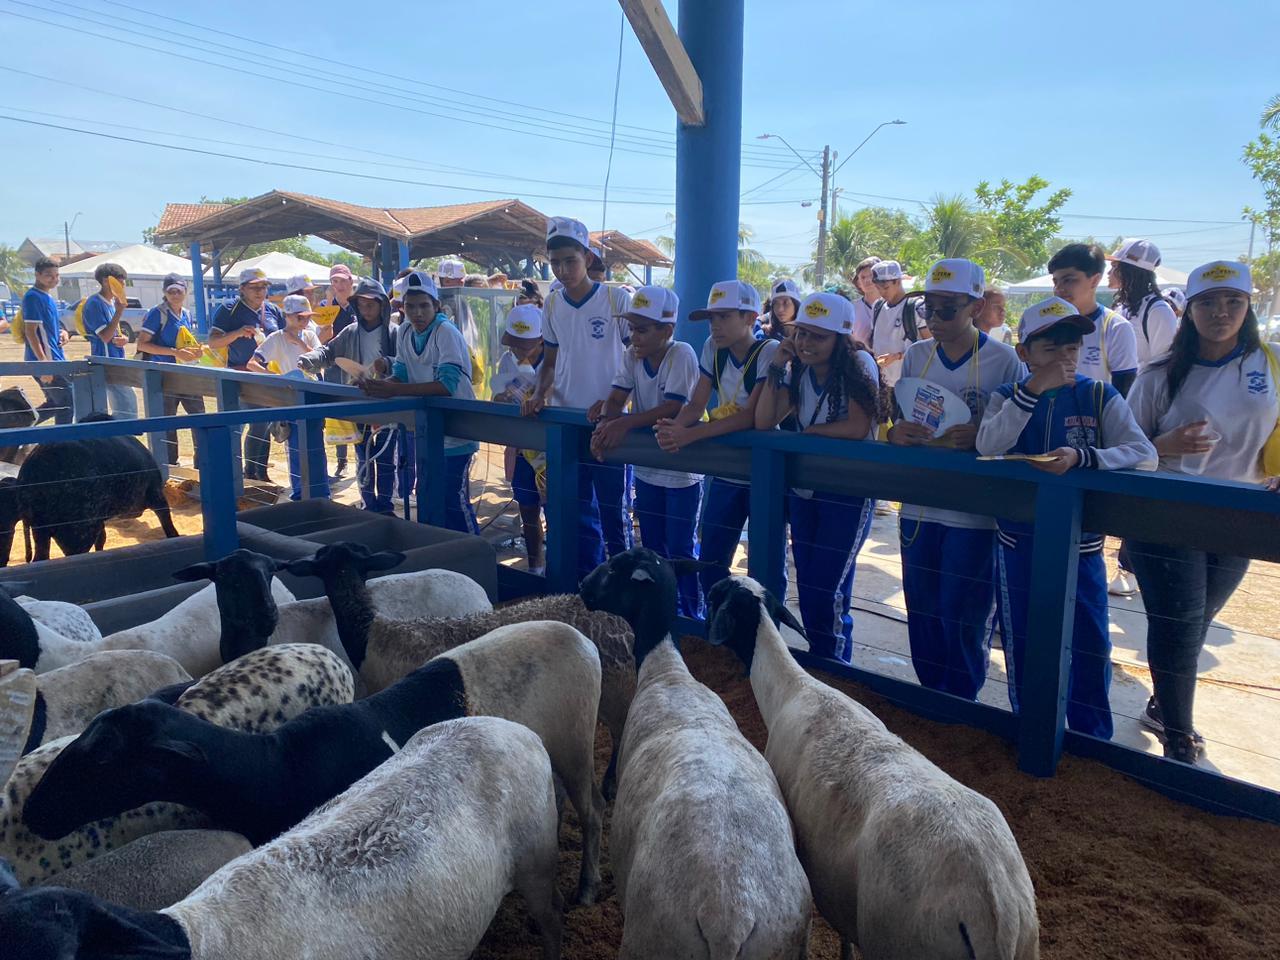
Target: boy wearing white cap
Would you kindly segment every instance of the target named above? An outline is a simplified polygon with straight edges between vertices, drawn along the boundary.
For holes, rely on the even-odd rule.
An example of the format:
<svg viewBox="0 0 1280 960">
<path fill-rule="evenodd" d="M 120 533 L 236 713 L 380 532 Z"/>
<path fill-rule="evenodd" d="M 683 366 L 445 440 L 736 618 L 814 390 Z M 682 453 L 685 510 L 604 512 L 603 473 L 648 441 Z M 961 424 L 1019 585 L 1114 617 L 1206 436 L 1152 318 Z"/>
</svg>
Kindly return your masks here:
<svg viewBox="0 0 1280 960">
<path fill-rule="evenodd" d="M 1127 395 L 1139 367 L 1136 337 L 1131 323 L 1120 314 L 1097 303 L 1096 292 L 1106 267 L 1106 258 L 1100 246 L 1073 242 L 1065 246 L 1050 259 L 1048 266 L 1054 285 L 1054 296 L 1069 302 L 1078 314 L 1091 321 L 1093 328 L 1084 338 L 1080 353 L 1078 371 L 1080 375 L 1113 384 L 1122 396 Z"/>
<path fill-rule="evenodd" d="M 507 349 L 500 359 L 494 382 L 494 401 L 521 404 L 534 390 L 545 352 L 542 337 L 542 310 L 533 303 L 518 304 L 508 312 L 501 342 Z M 545 451 L 507 447 L 505 453 L 507 478 L 519 507 L 530 573 L 545 574 L 544 537 L 542 513 L 546 458 Z M 544 479 L 539 484 L 539 473 Z"/>
<path fill-rule="evenodd" d="M 986 624 L 994 601 L 994 552 L 996 523 L 992 517 L 903 503 L 900 514 L 903 590 L 908 612 L 908 631 L 914 669 L 921 685 L 974 701 L 985 680 L 988 656 Z M 934 382 L 964 400 L 971 413 L 971 422 L 950 428 L 938 441 L 956 449 L 972 450 L 989 397 L 999 386 L 1020 380 L 1024 369 L 1016 351 L 976 328 L 975 319 L 985 307 L 985 277 L 982 267 L 966 259 L 944 259 L 933 265 L 925 277 L 923 314 L 933 337 L 909 345 L 903 358 L 902 375 Z M 897 415 L 887 437 L 894 445 L 917 446 L 932 442 L 933 430 L 903 417 L 895 401 Z"/>
<path fill-rule="evenodd" d="M 269 281 L 264 271 L 256 267 L 241 271 L 239 279 L 239 297 L 232 306 L 222 305 L 214 315 L 208 337 L 208 345 L 214 350 L 226 350 L 228 368 L 245 371 L 260 341 L 284 325 L 284 320 L 278 308 L 267 300 Z M 263 481 L 269 480 L 267 469 L 270 453 L 270 423 L 249 425 L 243 452 L 243 478 Z"/>
<path fill-rule="evenodd" d="M 622 364 L 628 340 L 625 323 L 619 318 L 628 311 L 630 299 L 624 291 L 590 279 L 587 272 L 591 241 L 585 224 L 567 217 L 552 217 L 547 224 L 548 262 L 563 287 L 548 294 L 543 309 L 544 358 L 535 392 L 524 402 L 525 414 L 533 415 L 549 405 L 589 409 L 608 393 Z M 580 511 L 578 523 L 579 578 L 586 576 L 608 557 L 623 552 L 631 547 L 631 524 L 625 508 L 628 477 L 624 467 L 610 464 L 583 464 L 580 474 Z"/>
<path fill-rule="evenodd" d="M 699 360 L 700 377 L 689 401 L 673 418 L 659 420 L 655 427 L 658 445 L 671 453 L 699 440 L 754 428 L 756 406 L 763 390 L 766 372 L 780 341 L 756 338 L 752 330 L 760 312 L 760 296 L 752 285 L 738 280 L 716 282 L 710 290 L 706 309 L 692 311 L 689 320 L 710 320 L 710 336 L 705 340 Z M 747 482 L 713 477 L 706 488 L 701 523 L 701 556 L 705 564 L 699 576 L 704 597 L 716 583 L 727 577 L 749 512 L 749 486 Z M 780 577 L 776 583 L 764 584 L 777 597 L 785 596 L 785 583 Z M 709 411 L 709 421 L 701 422 L 714 390 L 719 404 Z"/>
<path fill-rule="evenodd" d="M 285 297 L 282 306 L 285 322 L 284 327 L 268 335 L 255 351 L 248 365 L 250 370 L 286 375 L 297 371 L 299 358 L 309 351 L 319 349 L 321 345 L 316 334 L 310 327 L 312 308 L 306 295 L 292 294 Z M 304 422 L 307 433 L 309 469 L 309 498 L 330 497 L 324 442 L 322 419 L 312 419 Z M 296 501 L 302 499 L 302 492 L 298 437 L 299 423 L 293 423 L 287 439 L 288 462 L 291 488 L 290 499 Z"/>
<path fill-rule="evenodd" d="M 870 347 L 880 367 L 881 377 L 887 387 L 892 388 L 901 376 L 902 359 L 908 346 L 919 339 L 919 328 L 922 318 L 918 315 L 917 304 L 907 297 L 904 285 L 904 274 L 898 260 L 882 260 L 871 267 L 872 279 L 881 299 L 872 306 Z"/>
<path fill-rule="evenodd" d="M 1153 442 L 1163 470 L 1280 489 L 1276 426 L 1280 416 L 1280 353 L 1275 345 L 1262 343 L 1258 319 L 1251 303 L 1252 285 L 1249 266 L 1236 261 L 1214 261 L 1192 270 L 1187 283 L 1187 306 L 1168 355 L 1154 361 L 1138 377 L 1128 399 L 1139 426 Z M 1162 738 L 1166 757 L 1193 764 L 1204 749 L 1204 740 L 1193 728 L 1193 706 L 1199 657 L 1210 624 L 1240 584 L 1249 564 L 1249 559 L 1162 544 L 1130 542 L 1129 555 L 1141 589 L 1148 619 L 1147 646 L 1155 693 L 1140 720 Z"/>
<path fill-rule="evenodd" d="M 446 396 L 469 400 L 474 399 L 470 355 L 463 335 L 441 310 L 437 286 L 429 274 L 413 270 L 404 277 L 403 302 L 405 318 L 395 335 L 394 358 L 385 355 L 372 363 L 369 376 L 357 381 L 362 391 L 375 398 L 407 396 Z M 397 476 L 402 495 L 408 500 L 412 489 L 417 495 L 420 512 L 428 484 L 443 483 L 446 487 L 444 527 L 464 533 L 479 533 L 469 490 L 469 468 L 478 446 L 474 441 L 444 437 L 445 476 L 423 475 L 416 470 L 416 444 L 412 436 L 407 436 L 399 458 Z M 378 379 L 389 373 L 390 379 Z"/>
<path fill-rule="evenodd" d="M 591 442 L 591 451 L 599 460 L 634 430 L 651 430 L 659 420 L 674 417 L 691 396 L 699 377 L 697 358 L 690 344 L 672 340 L 678 311 L 678 299 L 674 292 L 658 286 L 643 286 L 635 292 L 625 319 L 629 326 L 631 343 L 608 397 L 593 407 L 588 416 L 598 423 Z M 635 471 L 635 508 L 643 544 L 667 559 L 697 559 L 696 529 L 701 506 L 701 475 L 636 466 Z M 685 574 L 678 579 L 678 603 L 680 615 L 693 618 L 703 615 L 697 574 Z M 630 399 L 630 413 L 623 412 Z"/>
<path fill-rule="evenodd" d="M 1031 465 L 1058 476 L 1072 469 L 1155 469 L 1156 451 L 1137 424 L 1126 401 L 1112 385 L 1077 374 L 1082 341 L 1094 328 L 1094 322 L 1062 298 L 1050 297 L 1025 310 L 1020 321 L 1018 353 L 1031 373 L 1021 381 L 1000 386 L 991 396 L 977 436 L 977 450 L 984 455 L 1012 454 L 1052 458 Z M 1108 740 L 1114 728 L 1108 698 L 1111 671 L 1106 572 L 1100 534 L 1081 533 L 1067 710 L 1069 727 Z M 998 526 L 1002 626 L 1011 705 L 1017 713 L 1022 692 L 1022 665 L 1026 643 L 1034 525 L 1028 522 L 999 519 Z"/>
<path fill-rule="evenodd" d="M 755 428 L 769 430 L 785 422 L 805 434 L 853 440 L 872 440 L 884 416 L 879 403 L 879 373 L 874 358 L 852 341 L 853 303 L 837 294 L 823 292 L 810 295 L 801 303 L 792 338 L 781 341 L 768 367 L 768 377 L 755 410 Z M 852 662 L 852 623 L 850 608 L 856 559 L 872 523 L 873 499 L 792 488 L 787 505 L 800 609 L 811 652 L 847 663 Z"/>
</svg>

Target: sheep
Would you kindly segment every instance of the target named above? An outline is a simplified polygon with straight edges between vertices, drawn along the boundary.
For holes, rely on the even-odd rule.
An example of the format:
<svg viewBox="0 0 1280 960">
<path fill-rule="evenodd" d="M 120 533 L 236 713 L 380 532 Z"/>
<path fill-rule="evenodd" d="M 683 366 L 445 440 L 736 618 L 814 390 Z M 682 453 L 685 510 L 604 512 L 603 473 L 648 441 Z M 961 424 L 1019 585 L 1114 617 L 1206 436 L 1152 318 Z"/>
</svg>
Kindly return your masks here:
<svg viewBox="0 0 1280 960">
<path fill-rule="evenodd" d="M 720 697 L 691 677 L 671 632 L 676 616 L 676 566 L 650 549 L 637 548 L 613 557 L 586 577 L 580 589 L 587 607 L 623 616 L 634 630 L 639 683 L 623 735 L 611 839 L 611 858 L 625 920 L 620 960 L 660 957 L 706 957 L 712 960 L 758 960 L 806 957 L 812 905 L 809 883 L 796 855 L 794 837 L 781 792 L 767 763 L 742 735 Z"/>
<path fill-rule="evenodd" d="M 44 884 L 85 892 L 97 898 L 137 910 L 150 911 L 160 910 L 182 900 L 222 866 L 253 849 L 246 839 L 232 832 L 196 829 L 164 831 L 143 836 L 125 845 L 56 875 Z"/>
<path fill-rule="evenodd" d="M 11 890 L 0 896 L 0 925 L 12 955 L 37 960 L 60 958 L 150 957 L 177 960 L 344 960 L 377 957 L 381 960 L 463 960 L 473 953 L 508 890 L 519 890 L 541 933 L 543 960 L 559 960 L 562 925 L 555 875 L 557 863 L 556 816 L 550 763 L 536 736 L 522 727 L 492 717 L 447 722 L 419 733 L 399 753 L 283 837 L 226 865 L 185 899 L 157 913 L 144 913 L 102 902 L 88 894 L 60 889 Z"/>
<path fill-rule="evenodd" d="M 12 863 L 23 883 L 38 882 L 145 835 L 164 830 L 208 827 L 208 818 L 191 809 L 168 803 L 151 803 L 149 797 L 106 813 L 90 815 L 61 831 L 58 838 L 45 839 L 35 832 L 31 811 L 80 800 L 91 784 L 72 782 L 60 787 L 53 781 L 43 782 L 49 767 L 78 738 L 66 737 L 50 742 L 21 758 L 0 801 L 0 855 Z M 351 701 L 350 671 L 326 650 L 309 645 L 302 649 L 289 645 L 266 649 L 206 676 L 178 699 L 176 708 L 148 699 L 149 703 L 234 730 L 266 732 L 316 705 Z M 102 764 L 96 774 L 108 783 L 125 774 Z"/>
<path fill-rule="evenodd" d="M 40 600 L 24 595 L 14 595 L 15 600 L 26 609 L 32 619 L 67 640 L 85 643 L 98 643 L 102 637 L 100 630 L 87 612 L 79 605 L 63 601 Z"/>
<path fill-rule="evenodd" d="M 221 665 L 215 590 L 210 586 L 186 598 L 156 620 L 119 631 L 92 642 L 71 640 L 54 632 L 38 622 L 4 590 L 0 588 L 0 659 L 16 659 L 24 666 L 42 673 L 80 661 L 92 654 L 106 650 L 146 649 L 172 656 L 193 677 L 201 677 Z M 271 582 L 271 594 L 279 602 L 293 601 L 293 595 L 277 579 Z"/>
<path fill-rule="evenodd" d="M 179 663 L 166 655 L 146 650 L 118 650 L 95 653 L 81 661 L 38 675 L 35 719 L 24 752 L 29 752 L 45 742 L 81 732 L 97 714 L 108 708 L 136 701 L 163 687 L 192 680 Z"/>
<path fill-rule="evenodd" d="M 583 855 L 578 894 L 580 902 L 591 903 L 599 883 L 599 851 L 603 801 L 593 781 L 593 745 L 600 686 L 599 659 L 594 647 L 574 627 L 545 621 L 504 627 L 436 658 L 384 691 L 351 704 L 317 707 L 266 734 L 254 735 L 221 727 L 152 699 L 103 712 L 54 762 L 26 803 L 25 821 L 40 837 L 55 838 L 78 825 L 156 800 L 181 803 L 206 813 L 218 827 L 240 832 L 257 846 L 273 839 L 377 766 L 424 726 L 467 715 L 495 715 L 526 724 L 541 737 L 582 823 Z"/>
<path fill-rule="evenodd" d="M 800 857 L 809 876 L 817 908 L 841 936 L 843 956 L 850 957 L 855 943 L 866 960 L 905 960 L 909 958 L 994 958 L 1028 960 L 1039 956 L 1035 893 L 1019 848 L 1001 812 L 989 799 L 958 783 L 893 734 L 865 707 L 800 669 L 778 631 L 775 619 L 802 632 L 793 615 L 753 579 L 731 576 L 709 592 L 709 641 L 727 646 L 742 660 L 769 734 L 765 756 L 777 777 L 796 829 Z"/>
<path fill-rule="evenodd" d="M 286 562 L 242 548 L 217 561 L 194 564 L 176 572 L 174 578 L 183 581 L 213 580 L 216 591 L 220 625 L 219 650 L 224 663 L 269 644 L 301 642 L 319 643 L 345 658 L 346 654 L 338 634 L 330 604 L 323 597 L 279 605 L 267 588 L 273 574 L 287 568 Z M 486 592 L 474 580 L 453 571 L 433 569 L 381 577 L 368 585 L 381 614 L 393 620 L 425 616 L 459 616 L 492 609 Z"/>
<path fill-rule="evenodd" d="M 389 577 L 364 583 L 369 574 L 398 566 L 404 555 L 393 551 L 374 553 L 355 542 L 341 542 L 323 547 L 313 557 L 288 562 L 285 568 L 296 576 L 313 576 L 322 580 L 343 650 L 369 693 L 376 694 L 434 657 L 507 624 L 549 619 L 574 626 L 597 646 L 602 672 L 599 718 L 611 735 L 612 753 L 602 786 L 604 798 L 611 800 L 615 790 L 617 757 L 626 718 L 637 685 L 631 630 L 625 621 L 608 613 L 587 610 L 579 596 L 563 595 L 542 597 L 463 616 L 403 619 L 386 613 L 376 587 Z M 384 625 L 375 633 L 368 630 L 376 610 Z"/>
</svg>

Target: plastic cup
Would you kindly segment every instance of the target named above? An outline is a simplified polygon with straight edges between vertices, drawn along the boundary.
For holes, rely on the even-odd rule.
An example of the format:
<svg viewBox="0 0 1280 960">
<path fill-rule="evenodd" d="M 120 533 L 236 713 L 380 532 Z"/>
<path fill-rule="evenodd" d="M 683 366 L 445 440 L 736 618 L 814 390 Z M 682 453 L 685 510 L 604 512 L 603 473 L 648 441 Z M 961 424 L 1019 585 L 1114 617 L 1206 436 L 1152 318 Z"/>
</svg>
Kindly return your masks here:
<svg viewBox="0 0 1280 960">
<path fill-rule="evenodd" d="M 1206 426 L 1197 436 L 1210 444 L 1210 449 L 1204 453 L 1196 454 L 1186 454 L 1181 456 L 1181 470 L 1185 473 L 1198 476 L 1203 474 L 1216 443 L 1222 439 L 1222 435 L 1211 426 Z"/>
</svg>

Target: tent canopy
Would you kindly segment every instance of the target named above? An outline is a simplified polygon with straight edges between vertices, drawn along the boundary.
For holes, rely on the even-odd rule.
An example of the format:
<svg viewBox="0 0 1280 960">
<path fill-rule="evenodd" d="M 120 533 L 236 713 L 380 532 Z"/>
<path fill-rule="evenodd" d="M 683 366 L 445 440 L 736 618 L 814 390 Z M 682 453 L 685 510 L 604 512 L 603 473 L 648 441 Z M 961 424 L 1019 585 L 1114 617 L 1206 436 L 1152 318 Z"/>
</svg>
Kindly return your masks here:
<svg viewBox="0 0 1280 960">
<path fill-rule="evenodd" d="M 172 272 L 186 277 L 190 276 L 192 268 L 189 260 L 143 244 L 136 244 L 79 261 L 61 270 L 61 277 L 65 280 L 91 278 L 98 266 L 108 263 L 118 264 L 126 270 L 131 280 L 146 279 L 162 279 Z"/>
<path fill-rule="evenodd" d="M 1051 275 L 1044 275 L 1008 285 L 1004 292 L 1014 295 L 1026 294 L 1048 296 L 1053 293 L 1053 284 Z M 1162 290 L 1172 288 L 1185 289 L 1188 277 L 1186 273 L 1164 266 L 1156 267 L 1157 282 Z M 1105 276 L 1100 287 L 1106 284 Z"/>
<path fill-rule="evenodd" d="M 283 283 L 292 277 L 300 275 L 308 276 L 315 283 L 321 285 L 328 283 L 329 266 L 305 260 L 285 253 L 275 251 L 240 261 L 233 265 L 223 268 L 222 275 L 225 282 L 237 283 L 239 272 L 246 269 L 256 268 L 264 271 L 271 282 Z M 204 273 L 210 279 L 213 275 L 212 267 Z"/>
</svg>

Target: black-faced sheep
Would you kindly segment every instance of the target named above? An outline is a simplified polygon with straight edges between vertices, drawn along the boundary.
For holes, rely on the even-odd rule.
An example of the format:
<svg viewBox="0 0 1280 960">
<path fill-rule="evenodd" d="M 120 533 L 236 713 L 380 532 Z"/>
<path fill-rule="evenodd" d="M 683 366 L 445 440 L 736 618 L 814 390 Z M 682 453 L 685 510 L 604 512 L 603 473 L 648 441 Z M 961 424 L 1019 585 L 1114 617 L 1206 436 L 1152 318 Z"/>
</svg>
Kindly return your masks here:
<svg viewBox="0 0 1280 960">
<path fill-rule="evenodd" d="M 503 628 L 435 659 L 386 690 L 354 703 L 314 708 L 266 735 L 252 735 L 220 727 L 153 700 L 103 712 L 56 761 L 26 803 L 26 822 L 42 837 L 56 837 L 79 825 L 150 801 L 167 800 L 202 810 L 216 825 L 241 833 L 257 845 L 271 840 L 376 767 L 424 726 L 467 715 L 500 716 L 526 725 L 540 735 L 583 825 L 584 853 L 578 898 L 590 903 L 598 885 L 602 799 L 593 782 L 593 749 L 601 670 L 595 648 L 578 631 L 563 624 L 542 622 Z"/>
<path fill-rule="evenodd" d="M 580 589 L 587 606 L 624 616 L 633 628 L 639 673 L 637 690 L 626 725 L 619 762 L 619 787 L 612 824 L 611 857 L 625 919 L 620 959 L 633 960 L 661 957 L 706 957 L 718 960 L 765 960 L 806 957 L 812 904 L 808 882 L 795 853 L 795 841 L 779 787 L 763 757 L 744 739 L 720 697 L 692 678 L 670 631 L 676 619 L 676 568 L 650 549 L 637 548 L 616 556 L 587 576 Z"/>
<path fill-rule="evenodd" d="M 89 781 L 44 785 L 43 778 L 53 762 L 76 738 L 68 737 L 49 743 L 21 758 L 0 800 L 0 857 L 10 861 L 23 884 L 37 882 L 150 833 L 208 826 L 207 818 L 191 809 L 168 803 L 147 802 L 151 797 L 103 814 L 94 813 L 72 824 L 54 839 L 41 839 L 28 820 L 32 800 L 55 807 L 85 800 L 84 791 L 92 789 Z M 259 651 L 248 662 L 234 663 L 205 677 L 179 698 L 178 714 L 234 728 L 266 731 L 318 704 L 351 701 L 350 671 L 331 653 L 313 645 L 288 645 Z M 109 784 L 128 773 L 98 764 L 96 773 Z M 255 663 L 279 682 L 265 683 L 260 678 L 246 683 L 246 671 L 253 674 Z"/>
<path fill-rule="evenodd" d="M 753 579 L 731 576 L 709 593 L 710 641 L 728 646 L 744 663 L 768 732 L 766 756 L 778 779 L 796 829 L 800 857 L 808 873 L 818 909 L 841 936 L 846 955 L 852 942 L 867 960 L 901 960 L 929 957 L 1031 960 L 1039 955 L 1035 896 L 1027 868 L 1005 819 L 991 801 L 954 780 L 893 734 L 868 709 L 800 669 L 777 629 L 775 618 L 800 631 L 794 617 Z"/>
<path fill-rule="evenodd" d="M 441 724 L 416 735 L 403 750 L 287 834 L 223 867 L 186 899 L 158 913 L 144 913 L 102 902 L 87 894 L 53 888 L 9 892 L 0 897 L 0 922 L 7 950 L 24 960 L 155 958 L 167 960 L 347 960 L 376 957 L 380 960 L 461 960 L 471 955 L 507 892 L 518 889 L 542 932 L 544 960 L 559 960 L 561 920 L 555 877 L 558 855 L 551 765 L 537 737 L 522 726 L 492 718 L 473 718 Z"/>
<path fill-rule="evenodd" d="M 637 682 L 631 629 L 624 620 L 604 611 L 589 611 L 577 595 L 546 596 L 511 604 L 501 608 L 459 615 L 406 618 L 385 614 L 383 597 L 374 589 L 390 577 L 364 582 L 372 573 L 396 567 L 404 555 L 390 551 L 374 553 L 359 543 L 342 542 L 322 547 L 314 557 L 286 562 L 287 570 L 297 576 L 313 576 L 322 580 L 346 656 L 357 670 L 367 693 L 374 693 L 393 684 L 434 657 L 506 625 L 539 620 L 559 621 L 574 627 L 594 643 L 599 654 L 602 674 L 599 718 L 611 735 L 612 756 L 601 787 L 606 798 L 612 798 L 616 781 L 616 765 L 623 729 Z M 376 616 L 378 629 L 372 629 Z"/>
</svg>

